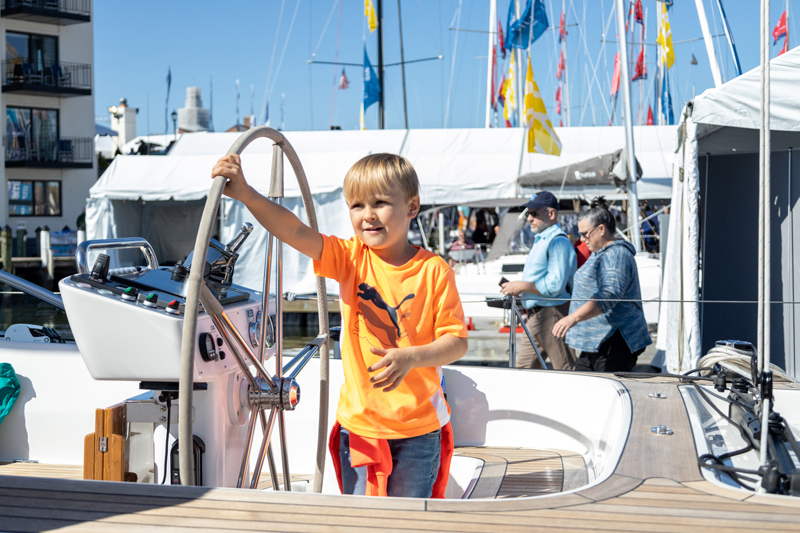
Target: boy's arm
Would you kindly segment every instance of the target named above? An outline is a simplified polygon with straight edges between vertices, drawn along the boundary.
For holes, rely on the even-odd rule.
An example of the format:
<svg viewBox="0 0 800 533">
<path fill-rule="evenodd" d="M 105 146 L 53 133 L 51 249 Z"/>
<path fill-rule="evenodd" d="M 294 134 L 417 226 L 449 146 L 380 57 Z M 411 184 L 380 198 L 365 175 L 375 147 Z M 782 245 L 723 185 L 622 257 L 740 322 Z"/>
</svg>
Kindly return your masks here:
<svg viewBox="0 0 800 533">
<path fill-rule="evenodd" d="M 223 191 L 227 196 L 241 201 L 255 217 L 259 223 L 273 235 L 293 248 L 314 260 L 321 260 L 323 248 L 323 240 L 321 234 L 303 223 L 290 211 L 264 197 L 247 184 L 242 171 L 240 157 L 236 155 L 227 155 L 219 159 L 212 171 L 212 177 L 221 176 L 229 179 Z"/>
<path fill-rule="evenodd" d="M 412 368 L 444 366 L 460 359 L 468 350 L 468 340 L 464 337 L 457 337 L 451 334 L 445 334 L 428 345 L 389 349 L 371 348 L 373 354 L 383 356 L 381 360 L 370 367 L 367 371 L 374 372 L 384 367 L 384 370 L 371 378 L 374 388 L 383 388 L 385 393 L 397 388 Z"/>
</svg>

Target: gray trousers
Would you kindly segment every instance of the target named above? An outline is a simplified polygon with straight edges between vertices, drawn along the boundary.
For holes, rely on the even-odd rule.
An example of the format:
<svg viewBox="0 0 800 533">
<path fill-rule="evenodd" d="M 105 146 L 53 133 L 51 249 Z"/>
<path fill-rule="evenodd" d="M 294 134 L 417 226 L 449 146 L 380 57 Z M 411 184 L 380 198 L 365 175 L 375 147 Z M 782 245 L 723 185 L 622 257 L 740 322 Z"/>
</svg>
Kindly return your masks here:
<svg viewBox="0 0 800 533">
<path fill-rule="evenodd" d="M 537 307 L 528 310 L 528 317 L 526 324 L 544 360 L 550 359 L 554 369 L 559 370 L 573 370 L 576 363 L 576 357 L 573 350 L 566 345 L 563 339 L 556 338 L 551 332 L 555 323 L 569 313 L 569 301 L 559 306 Z M 519 342 L 516 363 L 516 367 L 540 369 L 541 365 L 525 333 L 516 336 Z"/>
</svg>

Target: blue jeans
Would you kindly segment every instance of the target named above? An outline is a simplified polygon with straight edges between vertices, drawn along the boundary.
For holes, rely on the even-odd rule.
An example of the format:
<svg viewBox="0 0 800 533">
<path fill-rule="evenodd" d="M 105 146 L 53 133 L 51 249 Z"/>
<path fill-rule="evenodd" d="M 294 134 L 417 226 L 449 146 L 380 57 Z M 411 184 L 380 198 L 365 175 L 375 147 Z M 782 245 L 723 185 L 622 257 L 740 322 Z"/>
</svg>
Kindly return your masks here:
<svg viewBox="0 0 800 533">
<path fill-rule="evenodd" d="M 393 461 L 393 469 L 388 479 L 387 490 L 388 496 L 424 498 L 429 498 L 440 468 L 441 444 L 441 429 L 420 436 L 403 439 L 388 439 Z M 367 466 L 352 468 L 350 459 L 349 431 L 341 427 L 339 454 L 341 463 L 343 494 L 365 495 L 367 482 Z"/>
</svg>

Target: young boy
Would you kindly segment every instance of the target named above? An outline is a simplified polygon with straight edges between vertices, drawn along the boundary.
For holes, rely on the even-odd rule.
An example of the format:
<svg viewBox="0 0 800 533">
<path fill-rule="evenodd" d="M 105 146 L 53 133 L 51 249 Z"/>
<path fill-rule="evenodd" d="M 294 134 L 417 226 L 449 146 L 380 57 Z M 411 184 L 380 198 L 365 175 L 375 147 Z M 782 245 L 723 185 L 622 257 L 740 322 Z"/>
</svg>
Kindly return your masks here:
<svg viewBox="0 0 800 533">
<path fill-rule="evenodd" d="M 409 161 L 394 154 L 374 154 L 361 159 L 347 172 L 343 188 L 355 236 L 349 240 L 322 235 L 301 222 L 294 214 L 259 194 L 245 182 L 239 157 L 231 154 L 220 159 L 211 174 L 229 179 L 223 193 L 243 202 L 260 223 L 276 237 L 312 259 L 316 275 L 332 278 L 340 283 L 343 332 L 341 340 L 345 381 L 341 391 L 332 443 L 334 462 L 341 461 L 340 486 L 345 494 L 386 494 L 390 496 L 430 497 L 439 472 L 440 458 L 452 455 L 452 438 L 442 438 L 442 427 L 449 431 L 450 410 L 443 396 L 441 366 L 461 358 L 467 351 L 467 330 L 453 272 L 437 255 L 411 245 L 407 239 L 408 229 L 420 206 L 418 178 Z M 372 490 L 382 480 L 385 492 Z"/>
</svg>

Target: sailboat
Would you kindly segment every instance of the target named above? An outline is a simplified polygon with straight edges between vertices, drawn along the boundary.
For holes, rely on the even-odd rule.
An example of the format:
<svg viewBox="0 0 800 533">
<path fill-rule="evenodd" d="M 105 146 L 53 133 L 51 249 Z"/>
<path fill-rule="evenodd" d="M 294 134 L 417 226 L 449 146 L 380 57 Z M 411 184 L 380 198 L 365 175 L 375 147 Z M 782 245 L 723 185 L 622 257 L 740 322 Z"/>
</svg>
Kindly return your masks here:
<svg viewBox="0 0 800 533">
<path fill-rule="evenodd" d="M 281 264 L 280 242 L 270 239 L 266 252 L 267 275 L 261 292 L 230 283 L 239 248 L 251 229 L 246 227 L 227 245 L 210 239 L 224 179 L 217 177 L 211 187 L 192 257 L 174 267 L 161 267 L 146 240 L 84 241 L 76 257 L 80 273 L 61 280 L 58 296 L 2 272 L 1 282 L 58 312 L 65 310 L 74 342 L 56 328 L 21 323 L 6 329 L 0 359 L 14 367 L 20 396 L 0 426 L 0 491 L 0 528 L 7 531 L 89 530 L 268 529 L 287 531 L 376 530 L 514 531 L 535 529 L 654 530 L 725 528 L 796 527 L 800 513 L 797 498 L 800 385 L 771 367 L 767 351 L 746 342 L 724 342 L 712 353 L 717 363 L 683 375 L 590 374 L 493 368 L 451 367 L 443 369 L 456 447 L 445 500 L 339 496 L 324 442 L 333 420 L 328 394 L 343 382 L 341 362 L 330 358 L 325 286 L 318 284 L 320 335 L 290 361 L 283 361 L 281 307 Z M 317 224 L 301 164 L 287 135 L 263 126 L 246 132 L 229 151 L 240 154 L 251 142 L 273 142 L 275 154 L 269 196 L 279 202 L 283 194 L 283 163 L 285 155 L 299 179 L 310 224 Z M 142 253 L 146 267 L 117 269 L 113 262 L 117 253 Z"/>
</svg>

